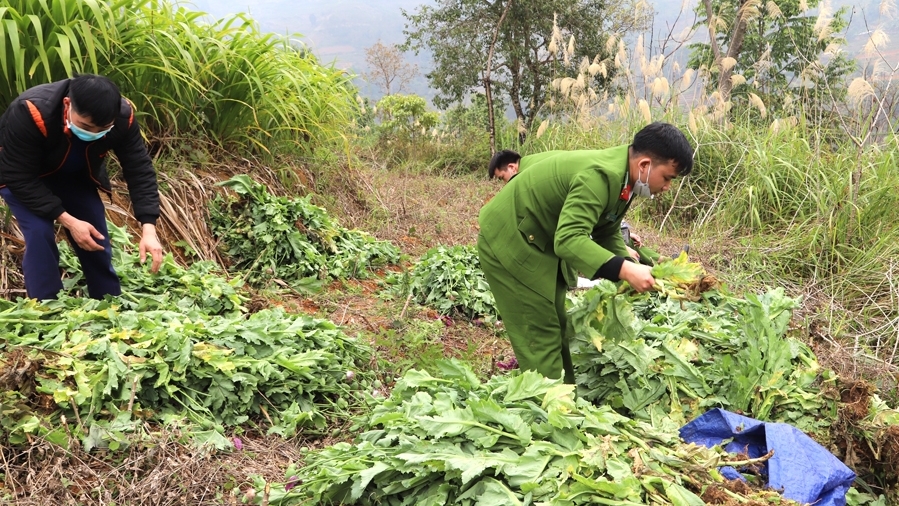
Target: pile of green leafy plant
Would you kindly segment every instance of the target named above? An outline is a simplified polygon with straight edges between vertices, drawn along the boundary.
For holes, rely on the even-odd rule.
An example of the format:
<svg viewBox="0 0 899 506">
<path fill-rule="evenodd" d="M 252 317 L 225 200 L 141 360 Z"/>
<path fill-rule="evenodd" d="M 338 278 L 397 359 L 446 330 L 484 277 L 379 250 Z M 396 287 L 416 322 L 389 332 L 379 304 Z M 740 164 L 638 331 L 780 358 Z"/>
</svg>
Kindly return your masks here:
<svg viewBox="0 0 899 506">
<path fill-rule="evenodd" d="M 112 264 L 121 281 L 122 295 L 118 302 L 121 308 L 137 310 L 179 309 L 183 310 L 199 309 L 206 314 L 223 314 L 241 312 L 246 298 L 237 292 L 240 283 L 238 279 L 227 280 L 216 263 L 209 261 L 197 261 L 186 267 L 177 264 L 170 252 L 165 255 L 157 273 L 149 272 L 150 258 L 141 263 L 126 229 L 107 222 L 112 248 Z M 80 263 L 69 244 L 62 241 L 59 245 L 61 264 L 65 269 L 64 289 L 69 293 L 83 285 L 83 275 Z"/>
<path fill-rule="evenodd" d="M 412 267 L 409 277 L 409 289 L 418 303 L 434 308 L 444 315 L 458 314 L 471 318 L 496 315 L 495 302 L 480 265 L 475 247 L 468 245 L 459 245 L 451 247 L 441 246 L 430 250 Z"/>
<path fill-rule="evenodd" d="M 896 486 L 899 481 L 899 409 L 890 406 L 877 392 L 876 388 L 864 381 L 850 380 L 840 383 L 841 402 L 838 416 L 832 425 L 830 435 L 831 443 L 845 463 L 856 470 L 861 488 L 867 491 L 872 505 L 884 506 L 888 504 L 896 504 L 899 499 L 899 490 Z M 886 493 L 879 498 L 875 497 L 882 492 Z M 855 504 L 865 504 L 857 500 Z"/>
<path fill-rule="evenodd" d="M 579 393 L 592 402 L 610 405 L 628 416 L 657 423 L 665 422 L 680 425 L 714 407 L 720 407 L 762 420 L 787 422 L 809 431 L 825 428 L 836 414 L 836 403 L 822 394 L 821 383 L 836 380 L 833 372 L 820 367 L 814 354 L 805 344 L 787 335 L 788 324 L 798 301 L 785 295 L 782 288 L 740 298 L 717 289 L 700 292 L 702 270 L 682 257 L 660 264 L 652 270 L 661 291 L 639 294 L 605 280 L 585 294 L 572 312 L 574 332 L 571 348 Z"/>
<path fill-rule="evenodd" d="M 265 500 L 271 505 L 314 504 L 466 505 L 579 504 L 604 504 L 615 505 L 664 504 L 684 505 L 705 504 L 698 494 L 720 486 L 722 479 L 716 468 L 738 459 L 723 452 L 720 447 L 708 448 L 680 442 L 676 431 L 660 430 L 625 417 L 606 406 L 597 407 L 575 396 L 574 386 L 546 378 L 533 371 L 493 377 L 485 383 L 480 382 L 470 368 L 458 361 L 441 361 L 439 377 L 414 369 L 398 381 L 391 395 L 358 423 L 363 431 L 352 443 L 344 442 L 307 453 L 303 468 L 289 467 L 284 484 L 272 484 L 255 477 L 255 489 L 269 491 Z M 754 497 L 777 499 L 780 504 L 791 504 L 771 491 L 750 492 Z M 745 498 L 731 493 L 739 501 Z"/>
<path fill-rule="evenodd" d="M 242 277 L 255 286 L 261 286 L 276 278 L 295 287 L 305 286 L 317 279 L 360 277 L 371 267 L 399 262 L 400 251 L 390 242 L 377 240 L 367 233 L 342 227 L 322 208 L 310 203 L 310 197 L 283 197 L 272 195 L 265 186 L 244 175 L 238 175 L 220 184 L 233 190 L 234 194 L 220 194 L 211 201 L 209 209 L 212 234 L 220 241 L 220 250 L 231 263 L 229 269 L 233 272 L 240 272 Z"/>
<path fill-rule="evenodd" d="M 313 431 L 325 429 L 329 418 L 348 416 L 349 408 L 362 404 L 371 388 L 372 374 L 361 369 L 371 358 L 369 346 L 347 336 L 331 322 L 287 314 L 276 308 L 249 315 L 209 315 L 197 309 L 122 310 L 113 298 L 102 301 L 65 297 L 42 304 L 28 298 L 15 303 L 0 300 L 0 327 L 6 329 L 0 347 L 0 381 L 6 389 L 0 421 L 4 439 L 19 444 L 31 434 L 62 437 L 61 415 L 85 428 L 123 426 L 121 422 L 136 419 L 163 422 L 181 419 L 221 433 L 228 427 L 251 421 L 272 432 L 290 436 L 300 427 Z"/>
</svg>

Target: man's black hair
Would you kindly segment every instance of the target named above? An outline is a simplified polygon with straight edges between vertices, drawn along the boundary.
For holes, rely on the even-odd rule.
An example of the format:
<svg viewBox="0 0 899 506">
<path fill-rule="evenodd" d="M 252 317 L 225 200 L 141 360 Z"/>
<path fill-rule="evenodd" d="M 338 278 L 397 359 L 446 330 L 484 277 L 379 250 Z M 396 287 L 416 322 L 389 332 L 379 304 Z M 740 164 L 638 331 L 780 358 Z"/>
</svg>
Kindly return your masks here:
<svg viewBox="0 0 899 506">
<path fill-rule="evenodd" d="M 509 163 L 514 163 L 519 161 L 521 157 L 518 152 L 506 149 L 495 153 L 491 159 L 488 166 L 488 177 L 491 179 L 495 177 L 495 172 L 497 169 L 504 170 Z"/>
<path fill-rule="evenodd" d="M 88 117 L 95 126 L 104 126 L 113 122 L 120 112 L 121 106 L 121 94 L 115 83 L 106 77 L 92 74 L 79 74 L 70 80 L 68 96 L 76 113 Z"/>
<path fill-rule="evenodd" d="M 685 176 L 691 172 L 693 165 L 693 158 L 694 150 L 683 133 L 676 126 L 666 123 L 654 122 L 641 129 L 635 136 L 631 146 L 635 154 L 647 155 L 661 162 L 674 161 L 678 175 Z"/>
</svg>

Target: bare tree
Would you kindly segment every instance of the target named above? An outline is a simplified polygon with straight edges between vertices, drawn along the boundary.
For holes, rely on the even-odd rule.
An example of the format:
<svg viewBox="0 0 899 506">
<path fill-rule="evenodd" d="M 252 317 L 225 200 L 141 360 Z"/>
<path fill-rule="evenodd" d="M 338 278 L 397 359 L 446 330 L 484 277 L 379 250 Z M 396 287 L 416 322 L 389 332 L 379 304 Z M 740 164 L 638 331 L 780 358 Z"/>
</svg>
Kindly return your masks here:
<svg viewBox="0 0 899 506">
<path fill-rule="evenodd" d="M 366 55 L 365 59 L 369 70 L 361 75 L 368 81 L 380 87 L 386 96 L 403 91 L 405 88 L 418 73 L 417 65 L 405 62 L 402 53 L 396 45 L 384 45 L 380 40 L 365 50 Z"/>
</svg>

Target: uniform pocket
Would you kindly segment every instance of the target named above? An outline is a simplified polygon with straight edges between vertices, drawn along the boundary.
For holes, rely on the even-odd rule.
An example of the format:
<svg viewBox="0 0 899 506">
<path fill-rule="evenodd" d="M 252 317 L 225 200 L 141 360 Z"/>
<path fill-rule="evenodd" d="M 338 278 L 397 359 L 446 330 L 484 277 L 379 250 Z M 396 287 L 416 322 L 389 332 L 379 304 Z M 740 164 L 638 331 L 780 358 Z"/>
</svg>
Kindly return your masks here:
<svg viewBox="0 0 899 506">
<path fill-rule="evenodd" d="M 549 241 L 548 235 L 543 230 L 532 216 L 527 216 L 518 224 L 518 229 L 522 234 L 525 240 L 530 244 L 537 247 L 543 253 Z"/>
</svg>

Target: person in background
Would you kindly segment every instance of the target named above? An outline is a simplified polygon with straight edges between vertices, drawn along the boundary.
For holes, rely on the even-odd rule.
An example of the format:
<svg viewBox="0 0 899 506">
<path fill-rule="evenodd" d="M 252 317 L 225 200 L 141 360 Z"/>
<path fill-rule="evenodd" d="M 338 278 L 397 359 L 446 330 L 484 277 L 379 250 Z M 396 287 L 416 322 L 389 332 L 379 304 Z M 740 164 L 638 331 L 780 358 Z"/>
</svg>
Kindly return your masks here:
<svg viewBox="0 0 899 506">
<path fill-rule="evenodd" d="M 496 152 L 491 159 L 488 165 L 488 179 L 498 178 L 502 179 L 504 183 L 508 183 L 518 172 L 521 157 L 517 152 L 507 149 Z"/>
<path fill-rule="evenodd" d="M 689 175 L 693 165 L 693 150 L 683 133 L 671 124 L 653 123 L 638 131 L 631 144 L 602 150 L 556 151 L 537 155 L 534 163 L 526 164 L 528 156 L 521 160 L 526 167 L 501 191 L 481 209 L 479 216 L 480 230 L 477 243 L 479 259 L 521 369 L 537 371 L 551 379 L 564 375 L 565 382 L 574 383 L 573 369 L 568 344 L 565 298 L 566 289 L 575 285 L 576 272 L 588 273 L 592 280 L 601 277 L 614 281 L 625 280 L 638 292 L 651 290 L 655 282 L 649 267 L 630 260 L 619 228 L 625 213 L 635 198 L 648 198 L 668 190 L 675 177 Z"/>
<path fill-rule="evenodd" d="M 163 256 L 155 225 L 159 212 L 159 198 L 156 174 L 131 103 L 122 97 L 117 86 L 107 77 L 81 73 L 73 78 L 32 87 L 15 98 L 0 118 L 0 194 L 16 219 L 25 239 L 23 267 L 27 296 L 41 300 L 55 298 L 63 287 L 59 267 L 59 253 L 56 242 L 56 223 L 61 225 L 82 266 L 89 296 L 95 298 L 121 294 L 120 282 L 111 262 L 112 257 L 104 206 L 97 189 L 111 195 L 111 186 L 106 167 L 106 158 L 110 149 L 114 152 L 121 166 L 137 221 L 141 224 L 140 259 L 152 258 L 151 271 L 157 272 Z"/>
</svg>

